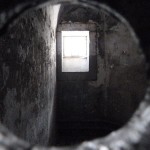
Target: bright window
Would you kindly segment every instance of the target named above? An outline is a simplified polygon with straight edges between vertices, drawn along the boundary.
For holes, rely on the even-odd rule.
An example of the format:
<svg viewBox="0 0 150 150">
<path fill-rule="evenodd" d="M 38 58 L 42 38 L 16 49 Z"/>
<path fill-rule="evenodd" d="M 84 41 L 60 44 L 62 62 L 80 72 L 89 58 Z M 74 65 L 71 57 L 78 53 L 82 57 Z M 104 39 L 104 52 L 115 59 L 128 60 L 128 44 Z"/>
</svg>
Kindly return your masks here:
<svg viewBox="0 0 150 150">
<path fill-rule="evenodd" d="M 89 31 L 62 31 L 62 72 L 89 72 Z"/>
</svg>

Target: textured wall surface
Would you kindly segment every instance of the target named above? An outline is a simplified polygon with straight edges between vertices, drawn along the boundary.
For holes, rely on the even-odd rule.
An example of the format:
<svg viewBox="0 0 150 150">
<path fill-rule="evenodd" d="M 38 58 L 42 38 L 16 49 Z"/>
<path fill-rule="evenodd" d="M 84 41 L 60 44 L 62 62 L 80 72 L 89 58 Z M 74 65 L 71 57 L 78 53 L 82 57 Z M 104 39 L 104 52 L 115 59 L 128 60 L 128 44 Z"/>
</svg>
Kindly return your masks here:
<svg viewBox="0 0 150 150">
<path fill-rule="evenodd" d="M 64 6 L 61 10 L 61 14 L 59 20 L 60 25 L 67 23 L 73 24 L 78 22 L 78 27 L 80 23 L 95 23 L 97 27 L 96 32 L 96 39 L 92 45 L 96 46 L 97 52 L 97 78 L 95 81 L 87 80 L 80 79 L 80 72 L 79 76 L 79 80 L 75 81 L 69 79 L 69 72 L 68 75 L 68 82 L 66 78 L 64 78 L 64 81 L 58 81 L 58 85 L 57 98 L 59 109 L 57 109 L 58 121 L 60 129 L 60 134 L 67 134 L 70 136 L 72 131 L 75 136 L 78 131 L 80 136 L 85 136 L 81 138 L 88 139 L 88 135 L 92 139 L 94 137 L 107 134 L 111 131 L 123 125 L 131 116 L 137 107 L 139 103 L 144 96 L 146 88 L 146 78 L 145 63 L 144 58 L 138 47 L 135 43 L 130 33 L 128 28 L 119 21 L 115 19 L 101 11 L 97 12 L 87 8 L 83 8 L 79 6 Z M 76 141 L 76 138 L 72 140 Z M 72 136 L 69 138 L 74 138 Z"/>
<path fill-rule="evenodd" d="M 9 133 L 11 132 L 7 130 L 0 124 L 0 148 L 8 150 L 11 149 L 16 149 L 23 150 L 27 149 L 36 150 L 34 149 L 41 150 L 47 150 L 47 149 L 51 150 L 58 149 L 81 150 L 81 149 L 85 150 L 89 149 L 91 150 L 95 149 L 104 150 L 117 150 L 115 149 L 122 150 L 122 149 L 129 150 L 141 150 L 145 149 L 148 150 L 150 145 L 149 141 L 150 137 L 150 116 L 149 118 L 150 110 L 150 88 L 148 88 L 147 93 L 144 98 L 140 106 L 132 118 L 127 125 L 122 128 L 118 131 L 114 132 L 106 138 L 100 138 L 94 141 L 85 142 L 75 147 L 56 148 L 52 148 L 34 147 L 27 143 L 22 141 Z M 150 2 L 146 0 L 139 0 L 138 2 L 129 0 L 116 0 L 112 1 L 108 0 L 97 0 L 97 3 L 93 3 L 95 0 L 76 0 L 75 2 L 81 2 L 93 7 L 96 9 L 101 7 L 98 2 L 104 3 L 118 11 L 122 15 L 127 18 L 135 30 L 140 39 L 143 48 L 147 58 L 147 62 L 150 62 L 150 50 L 149 52 L 150 44 L 150 37 L 149 39 L 150 32 L 149 28 L 150 24 L 149 18 L 150 14 L 149 8 L 150 6 Z M 1 0 L 0 11 L 0 28 L 4 27 L 0 32 L 0 34 L 5 32 L 7 28 L 12 22 L 16 15 L 29 8 L 36 6 L 40 3 L 46 2 L 48 0 L 38 0 L 40 1 L 34 0 Z M 110 13 L 116 14 L 112 9 Z M 67 0 L 73 2 L 75 0 Z M 124 22 L 123 18 L 120 19 Z M 124 23 L 128 25 L 126 21 Z M 59 1 L 54 1 L 59 3 Z M 62 1 L 64 0 L 60 0 L 60 3 Z M 111 9 L 106 9 L 109 11 Z M 53 0 L 49 0 L 50 2 Z M 131 29 L 130 27 L 131 31 L 134 31 Z"/>
<path fill-rule="evenodd" d="M 57 23 L 58 6 L 54 7 L 51 6 L 40 9 L 33 10 L 26 13 L 20 18 L 15 23 L 8 32 L 8 33 L 0 37 L 0 92 L 0 121 L 14 133 L 20 137 L 28 141 L 33 144 L 48 144 L 50 136 L 53 130 L 54 105 L 56 82 L 56 46 L 55 31 Z"/>
</svg>

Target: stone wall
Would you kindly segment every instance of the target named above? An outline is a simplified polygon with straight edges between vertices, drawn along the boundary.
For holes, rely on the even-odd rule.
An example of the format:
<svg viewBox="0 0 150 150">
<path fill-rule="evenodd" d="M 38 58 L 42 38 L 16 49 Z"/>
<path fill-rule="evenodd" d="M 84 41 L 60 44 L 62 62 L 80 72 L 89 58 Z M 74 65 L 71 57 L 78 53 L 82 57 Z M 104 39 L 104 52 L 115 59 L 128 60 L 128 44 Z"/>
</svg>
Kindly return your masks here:
<svg viewBox="0 0 150 150">
<path fill-rule="evenodd" d="M 59 8 L 59 6 L 50 6 L 40 9 L 30 10 L 17 20 L 16 22 L 9 30 L 6 34 L 0 37 L 0 51 L 1 49 L 0 58 L 0 111 L 1 109 L 0 117 L 0 121 L 9 129 L 15 134 L 24 139 L 32 144 L 38 144 L 47 145 L 50 139 L 50 143 L 52 143 L 51 137 L 53 133 L 54 127 L 53 123 L 55 108 L 54 106 L 56 82 L 56 46 L 55 31 L 57 23 L 57 16 Z M 56 18 L 54 21 L 53 17 Z"/>
</svg>

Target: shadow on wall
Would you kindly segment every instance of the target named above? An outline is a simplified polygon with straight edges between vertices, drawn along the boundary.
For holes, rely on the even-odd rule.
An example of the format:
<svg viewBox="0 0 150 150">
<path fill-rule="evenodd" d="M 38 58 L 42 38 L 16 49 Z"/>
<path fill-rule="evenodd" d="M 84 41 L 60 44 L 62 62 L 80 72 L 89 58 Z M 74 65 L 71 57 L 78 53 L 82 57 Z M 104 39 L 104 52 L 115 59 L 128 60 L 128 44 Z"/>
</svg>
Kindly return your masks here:
<svg viewBox="0 0 150 150">
<path fill-rule="evenodd" d="M 54 132 L 55 128 L 54 127 L 55 109 L 56 75 L 56 45 L 55 32 L 57 24 L 57 17 L 59 9 L 59 6 L 48 6 L 38 9 L 31 10 L 22 15 L 16 22 L 9 30 L 6 34 L 0 37 L 0 64 L 0 101 L 0 119 L 3 124 L 18 136 L 33 144 L 49 145 L 48 144 L 53 142 Z"/>
<path fill-rule="evenodd" d="M 100 136 L 104 136 L 124 125 L 130 118 L 143 98 L 146 90 L 147 84 L 144 55 L 132 35 L 128 27 L 119 20 L 108 14 L 103 9 L 99 10 L 95 10 L 88 7 L 84 7 L 80 5 L 61 5 L 60 12 L 58 20 L 57 37 L 57 100 L 58 106 L 56 119 L 58 128 L 58 133 L 60 136 L 58 141 L 63 141 L 60 139 L 65 139 L 64 143 L 70 142 L 71 138 L 74 143 L 96 138 Z M 63 54 L 62 49 L 63 41 L 61 38 L 62 31 L 67 31 L 89 31 L 89 72 L 62 72 L 62 66 L 63 64 L 61 59 Z M 71 65 L 72 69 L 73 65 Z"/>
</svg>

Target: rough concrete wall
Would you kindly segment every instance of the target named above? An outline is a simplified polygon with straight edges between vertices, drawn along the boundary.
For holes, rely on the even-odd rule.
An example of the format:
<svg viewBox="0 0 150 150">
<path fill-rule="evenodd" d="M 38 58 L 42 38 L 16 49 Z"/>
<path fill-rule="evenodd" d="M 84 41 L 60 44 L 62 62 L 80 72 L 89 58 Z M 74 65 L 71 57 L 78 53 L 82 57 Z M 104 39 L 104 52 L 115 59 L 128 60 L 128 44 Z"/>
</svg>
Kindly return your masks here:
<svg viewBox="0 0 150 150">
<path fill-rule="evenodd" d="M 138 105 L 140 100 L 143 98 L 145 92 L 146 86 L 146 79 L 145 64 L 143 56 L 140 51 L 137 45 L 135 44 L 129 31 L 122 23 L 101 11 L 92 11 L 88 8 L 83 8 L 79 6 L 67 6 L 68 9 L 62 9 L 60 18 L 59 23 L 64 23 L 69 21 L 73 23 L 74 22 L 88 23 L 90 21 L 97 23 L 97 41 L 95 41 L 97 46 L 97 81 L 58 81 L 58 101 L 59 105 L 58 114 L 58 121 L 67 125 L 67 129 L 69 122 L 71 127 L 74 125 L 74 127 L 83 128 L 87 128 L 87 131 L 92 132 L 90 128 L 94 130 L 100 128 L 103 130 L 105 135 L 105 129 L 107 130 L 106 132 L 110 131 L 124 124 L 131 116 Z M 99 135 L 101 134 L 96 131 Z"/>
<path fill-rule="evenodd" d="M 109 16 L 104 14 L 103 14 L 104 23 L 102 28 L 98 32 L 97 54 L 98 52 L 97 61 L 97 65 L 98 69 L 97 76 L 97 81 L 93 81 L 88 83 L 91 89 L 98 88 L 101 95 L 97 94 L 101 97 L 97 97 L 97 99 L 101 100 L 105 103 L 101 104 L 103 109 L 99 113 L 103 114 L 103 117 L 108 119 L 109 121 L 116 122 L 120 124 L 124 124 L 131 116 L 144 96 L 147 85 L 146 84 L 146 77 L 145 62 L 144 57 L 141 52 L 141 51 L 135 43 L 127 27 L 118 21 L 116 25 L 112 23 L 116 21 Z M 101 98 L 102 94 L 104 96 Z M 97 102 L 100 103 L 102 102 Z"/>
<path fill-rule="evenodd" d="M 58 8 L 50 6 L 40 9 L 29 11 L 17 20 L 16 24 L 12 26 L 8 33 L 0 37 L 0 92 L 0 119 L 2 123 L 17 135 L 33 144 L 48 144 L 52 129 L 52 122 L 54 110 L 54 105 L 56 82 L 56 48 L 55 32 L 57 21 Z M 54 23 L 51 16 L 57 17 Z"/>
</svg>

